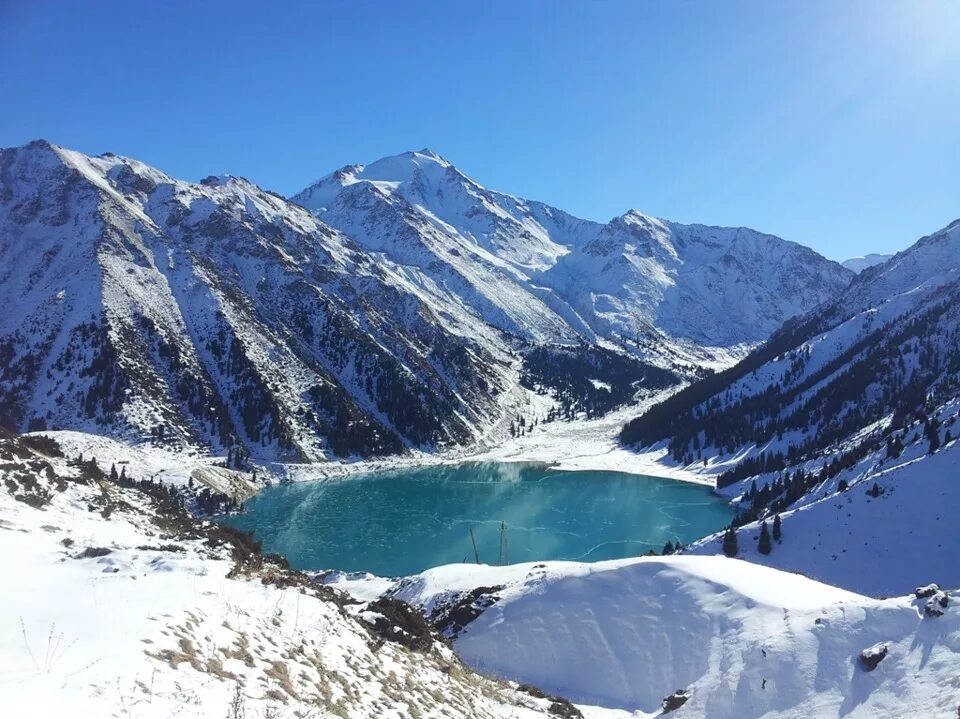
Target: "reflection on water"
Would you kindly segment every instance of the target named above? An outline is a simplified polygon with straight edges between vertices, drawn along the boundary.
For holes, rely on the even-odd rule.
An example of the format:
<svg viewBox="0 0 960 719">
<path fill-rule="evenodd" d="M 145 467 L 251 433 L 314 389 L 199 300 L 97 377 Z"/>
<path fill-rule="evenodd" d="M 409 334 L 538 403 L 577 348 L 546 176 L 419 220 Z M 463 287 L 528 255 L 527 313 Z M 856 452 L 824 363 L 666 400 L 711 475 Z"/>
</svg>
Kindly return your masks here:
<svg viewBox="0 0 960 719">
<path fill-rule="evenodd" d="M 509 463 L 477 463 L 381 473 L 340 479 L 269 487 L 248 503 L 246 512 L 224 520 L 242 529 L 254 529 L 265 550 L 285 555 L 296 569 L 367 571 L 383 576 L 402 576 L 447 563 L 474 561 L 471 528 L 482 563 L 496 564 L 502 558 L 512 562 L 559 559 L 592 561 L 640 555 L 650 549 L 660 550 L 667 541 L 686 543 L 726 526 L 732 515 L 730 508 L 705 487 L 658 478 L 603 471 L 558 472 L 537 464 Z M 501 550 L 501 522 L 505 527 L 505 549 Z"/>
</svg>

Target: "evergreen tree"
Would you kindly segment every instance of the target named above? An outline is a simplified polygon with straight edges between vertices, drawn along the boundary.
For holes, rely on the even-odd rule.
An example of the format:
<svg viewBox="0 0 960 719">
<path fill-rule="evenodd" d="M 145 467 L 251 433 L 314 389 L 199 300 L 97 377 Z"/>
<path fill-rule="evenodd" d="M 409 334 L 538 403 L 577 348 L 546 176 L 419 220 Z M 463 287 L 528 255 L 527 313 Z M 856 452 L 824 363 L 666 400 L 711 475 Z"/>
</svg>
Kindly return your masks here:
<svg viewBox="0 0 960 719">
<path fill-rule="evenodd" d="M 735 557 L 738 552 L 738 544 L 737 533 L 731 525 L 726 531 L 723 537 L 722 544 L 722 550 L 727 557 Z"/>
<path fill-rule="evenodd" d="M 894 434 L 888 442 L 887 449 L 887 457 L 895 459 L 899 457 L 903 450 L 903 445 L 902 441 L 898 435 Z"/>
<path fill-rule="evenodd" d="M 766 521 L 762 521 L 760 529 L 760 534 L 758 542 L 758 550 L 761 554 L 768 555 L 771 551 L 771 540 Z"/>
<path fill-rule="evenodd" d="M 113 462 L 111 465 L 109 476 L 112 481 L 116 481 L 120 478 L 117 472 L 116 467 Z"/>
<path fill-rule="evenodd" d="M 929 442 L 929 453 L 934 453 L 939 449 L 941 444 L 939 435 L 935 421 L 930 420 L 926 425 L 925 432 Z"/>
<path fill-rule="evenodd" d="M 674 553 L 674 548 L 671 542 L 667 541 L 663 548 L 662 555 L 669 555 Z"/>
<path fill-rule="evenodd" d="M 772 536 L 775 541 L 781 541 L 782 532 L 781 519 L 779 514 L 775 514 L 774 518 L 772 532 Z"/>
</svg>

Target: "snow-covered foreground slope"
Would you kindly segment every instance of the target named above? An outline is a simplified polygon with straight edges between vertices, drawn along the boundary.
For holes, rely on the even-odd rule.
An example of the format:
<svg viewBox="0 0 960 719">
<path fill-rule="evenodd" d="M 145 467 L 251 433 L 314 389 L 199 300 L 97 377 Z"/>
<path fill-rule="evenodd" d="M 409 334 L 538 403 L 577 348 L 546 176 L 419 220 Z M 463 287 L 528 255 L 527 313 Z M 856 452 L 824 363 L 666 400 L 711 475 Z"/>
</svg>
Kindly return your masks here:
<svg viewBox="0 0 960 719">
<path fill-rule="evenodd" d="M 721 556 L 673 556 L 587 564 L 554 562 L 497 567 L 458 565 L 433 569 L 392 586 L 390 593 L 418 605 L 436 617 L 465 621 L 464 605 L 478 607 L 479 616 L 458 632 L 454 648 L 470 665 L 482 671 L 533 683 L 583 704 L 639 713 L 632 716 L 659 716 L 662 699 L 681 688 L 689 691 L 689 701 L 674 714 L 678 717 L 864 717 L 951 716 L 957 706 L 955 679 L 960 662 L 960 615 L 952 602 L 943 617 L 923 617 L 922 602 L 908 598 L 875 601 L 796 575 Z M 887 643 L 888 655 L 873 672 L 866 672 L 857 659 L 860 651 L 879 642 Z"/>
<path fill-rule="evenodd" d="M 782 540 L 772 544 L 771 554 L 763 555 L 757 549 L 759 522 L 751 522 L 738 529 L 738 557 L 791 571 L 800 572 L 823 582 L 873 596 L 896 596 L 924 583 L 937 582 L 946 586 L 960 586 L 960 532 L 956 531 L 956 510 L 960 505 L 960 443 L 956 442 L 930 456 L 925 440 L 908 446 L 899 458 L 884 458 L 885 451 L 872 456 L 816 487 L 782 515 Z M 719 534 L 689 548 L 690 553 L 713 554 L 721 551 Z M 734 497 L 747 490 L 744 482 L 725 490 Z M 841 481 L 849 487 L 838 492 Z"/>
<path fill-rule="evenodd" d="M 748 229 L 684 225 L 653 218 L 633 210 L 605 224 L 579 219 L 550 206 L 485 188 L 429 149 L 381 159 L 368 165 L 349 165 L 310 186 L 292 198 L 370 250 L 429 272 L 495 326 L 537 342 L 605 339 L 622 344 L 661 366 L 725 366 L 793 316 L 835 296 L 854 274 L 804 247 Z"/>
<path fill-rule="evenodd" d="M 484 679 L 467 670 L 447 647 L 422 634 L 398 633 L 402 643 L 387 639 L 354 616 L 362 609 L 284 567 L 280 560 L 259 557 L 245 540 L 208 524 L 195 523 L 156 495 L 96 478 L 83 466 L 56 455 L 55 445 L 32 440 L 0 440 L 0 547 L 8 580 L 0 594 L 0 714 L 6 719 L 131 717 L 165 719 L 172 717 L 282 718 L 305 717 L 482 717 L 527 718 L 545 714 L 551 703 L 501 682 Z M 363 616 L 374 622 L 383 615 L 368 609 Z M 142 470 L 131 463 L 132 477 Z"/>
</svg>

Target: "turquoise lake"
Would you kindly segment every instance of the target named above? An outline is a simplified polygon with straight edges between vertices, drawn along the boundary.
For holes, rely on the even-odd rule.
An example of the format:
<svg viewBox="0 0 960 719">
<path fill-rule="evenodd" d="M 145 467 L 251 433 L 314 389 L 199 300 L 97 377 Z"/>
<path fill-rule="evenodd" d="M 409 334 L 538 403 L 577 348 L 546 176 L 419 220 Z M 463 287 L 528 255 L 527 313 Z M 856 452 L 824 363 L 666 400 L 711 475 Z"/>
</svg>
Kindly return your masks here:
<svg viewBox="0 0 960 719">
<path fill-rule="evenodd" d="M 687 543 L 727 526 L 733 514 L 729 506 L 706 487 L 667 479 L 607 471 L 557 471 L 538 464 L 504 463 L 477 463 L 387 472 L 268 487 L 247 503 L 244 512 L 223 519 L 237 528 L 254 530 L 265 551 L 283 554 L 295 568 L 309 570 L 333 569 L 370 572 L 382 576 L 403 576 L 444 564 L 475 560 L 471 529 L 481 562 L 491 564 L 560 559 L 590 561 L 637 556 L 652 548 L 659 552 L 667 541 Z"/>
</svg>

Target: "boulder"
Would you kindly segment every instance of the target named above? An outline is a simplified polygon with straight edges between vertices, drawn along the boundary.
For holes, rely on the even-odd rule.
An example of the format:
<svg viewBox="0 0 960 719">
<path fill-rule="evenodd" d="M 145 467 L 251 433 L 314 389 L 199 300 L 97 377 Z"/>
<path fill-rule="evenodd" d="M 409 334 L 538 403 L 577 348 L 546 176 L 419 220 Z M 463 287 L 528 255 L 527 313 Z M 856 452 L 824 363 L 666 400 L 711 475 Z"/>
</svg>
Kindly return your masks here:
<svg viewBox="0 0 960 719">
<path fill-rule="evenodd" d="M 859 659 L 862 666 L 865 671 L 873 671 L 888 654 L 888 648 L 885 643 L 881 642 L 869 647 L 861 651 L 859 655 Z"/>
<path fill-rule="evenodd" d="M 938 590 L 933 595 L 928 598 L 924 608 L 925 616 L 936 617 L 942 616 L 949 602 L 949 597 L 945 592 Z"/>
<path fill-rule="evenodd" d="M 935 582 L 924 586 L 918 587 L 914 590 L 915 597 L 919 599 L 931 597 L 941 589 L 939 587 Z"/>
<path fill-rule="evenodd" d="M 684 689 L 679 689 L 671 695 L 665 698 L 662 702 L 662 709 L 663 713 L 668 713 L 677 709 L 684 705 L 689 700 L 690 696 L 688 691 Z"/>
</svg>

